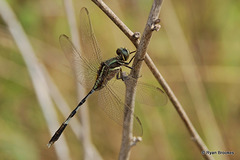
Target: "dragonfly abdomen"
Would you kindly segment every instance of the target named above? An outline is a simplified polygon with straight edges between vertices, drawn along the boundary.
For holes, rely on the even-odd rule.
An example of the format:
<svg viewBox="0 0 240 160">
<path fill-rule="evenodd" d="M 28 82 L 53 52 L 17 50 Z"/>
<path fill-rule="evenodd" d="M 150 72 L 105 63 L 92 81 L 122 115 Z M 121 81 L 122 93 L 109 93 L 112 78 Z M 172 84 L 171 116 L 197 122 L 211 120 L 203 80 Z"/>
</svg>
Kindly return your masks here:
<svg viewBox="0 0 240 160">
<path fill-rule="evenodd" d="M 57 141 L 66 127 L 71 119 L 76 113 L 80 107 L 86 100 L 95 90 L 93 88 L 80 102 L 77 106 L 70 114 L 67 119 L 66 119 L 55 133 L 54 135 L 49 142 L 47 146 L 49 147 L 56 141 Z"/>
</svg>

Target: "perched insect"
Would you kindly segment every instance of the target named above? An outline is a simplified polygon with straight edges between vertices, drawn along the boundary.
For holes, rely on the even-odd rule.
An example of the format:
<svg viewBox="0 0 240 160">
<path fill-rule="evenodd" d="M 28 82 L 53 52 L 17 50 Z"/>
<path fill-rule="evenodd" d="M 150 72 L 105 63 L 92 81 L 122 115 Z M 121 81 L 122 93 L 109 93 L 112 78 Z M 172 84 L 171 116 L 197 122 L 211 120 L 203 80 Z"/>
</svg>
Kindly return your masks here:
<svg viewBox="0 0 240 160">
<path fill-rule="evenodd" d="M 130 69 L 132 68 L 129 65 L 133 59 L 134 55 L 129 61 L 130 54 L 134 53 L 135 51 L 131 52 L 125 48 L 119 48 L 116 50 L 117 56 L 116 56 L 105 61 L 102 61 L 100 50 L 93 31 L 90 20 L 88 11 L 86 8 L 82 8 L 80 14 L 80 38 L 83 54 L 80 54 L 76 49 L 70 40 L 66 35 L 61 35 L 59 39 L 60 40 L 60 44 L 65 54 L 70 61 L 73 68 L 78 75 L 77 77 L 80 83 L 87 88 L 91 88 L 89 92 L 79 103 L 76 108 L 72 111 L 68 117 L 62 124 L 52 137 L 48 144 L 48 148 L 56 141 L 57 141 L 71 119 L 76 113 L 80 107 L 87 99 L 90 95 L 97 91 L 100 105 L 108 116 L 116 122 L 121 125 L 123 124 L 124 112 L 127 108 L 131 114 L 132 112 L 129 107 L 126 106 L 123 101 L 123 96 L 119 96 L 119 93 L 112 88 L 114 88 L 111 82 L 114 78 L 117 82 L 122 80 L 118 80 L 121 76 L 121 67 L 126 67 Z M 151 86 L 146 84 L 145 87 L 153 89 L 155 95 L 159 96 L 161 101 L 162 105 L 165 104 L 167 99 L 165 94 L 160 88 Z M 142 136 L 142 126 L 140 121 L 138 117 L 134 114 L 134 126 L 133 128 L 139 136 Z"/>
</svg>

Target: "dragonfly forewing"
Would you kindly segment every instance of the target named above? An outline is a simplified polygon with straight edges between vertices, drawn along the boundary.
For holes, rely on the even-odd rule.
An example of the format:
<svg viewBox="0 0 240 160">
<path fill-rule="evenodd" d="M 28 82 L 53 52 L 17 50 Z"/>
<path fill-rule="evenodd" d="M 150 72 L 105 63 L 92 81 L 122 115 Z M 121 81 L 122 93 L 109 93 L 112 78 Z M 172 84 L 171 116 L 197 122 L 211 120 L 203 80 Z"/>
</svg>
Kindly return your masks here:
<svg viewBox="0 0 240 160">
<path fill-rule="evenodd" d="M 90 63 L 90 61 L 80 54 L 74 46 L 71 41 L 69 37 L 63 34 L 59 37 L 59 41 L 62 49 L 63 50 L 65 55 L 69 61 L 72 69 L 75 73 L 77 77 L 78 80 L 82 86 L 86 88 L 90 88 L 93 87 L 94 83 L 95 83 L 98 66 L 95 66 Z"/>
<path fill-rule="evenodd" d="M 84 56 L 94 65 L 99 66 L 102 61 L 103 61 L 101 55 L 101 51 L 98 45 L 98 43 L 96 39 L 90 19 L 88 10 L 86 8 L 82 8 L 80 12 L 80 41 Z"/>
</svg>

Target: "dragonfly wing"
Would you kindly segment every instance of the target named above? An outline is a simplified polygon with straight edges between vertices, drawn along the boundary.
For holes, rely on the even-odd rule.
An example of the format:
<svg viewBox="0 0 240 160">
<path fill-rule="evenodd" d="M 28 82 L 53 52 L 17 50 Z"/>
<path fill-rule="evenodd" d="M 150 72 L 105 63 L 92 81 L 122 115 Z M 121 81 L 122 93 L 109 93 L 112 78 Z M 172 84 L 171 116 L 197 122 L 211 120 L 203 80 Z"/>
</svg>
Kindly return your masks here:
<svg viewBox="0 0 240 160">
<path fill-rule="evenodd" d="M 115 92 L 112 87 L 114 87 L 111 85 L 106 85 L 104 88 L 99 91 L 99 95 L 98 99 L 99 105 L 108 116 L 118 124 L 122 126 L 123 124 L 124 115 L 124 111 L 127 111 L 133 114 L 134 119 L 133 122 L 133 135 L 136 136 L 142 136 L 143 132 L 142 125 L 139 119 L 133 112 L 130 108 L 124 104 L 124 97 L 125 93 L 123 94 L 119 92 Z M 121 90 L 125 92 L 125 91 L 122 86 Z M 119 82 L 121 81 L 119 80 L 115 80 Z"/>
<path fill-rule="evenodd" d="M 99 66 L 102 61 L 100 48 L 99 47 L 94 33 L 93 30 L 90 19 L 88 10 L 86 9 L 88 8 L 82 8 L 80 12 L 80 41 L 82 49 L 84 55 L 88 60 L 89 61 L 97 66 Z"/>
<path fill-rule="evenodd" d="M 90 65 L 89 60 L 88 60 L 81 55 L 80 54 L 74 46 L 69 37 L 63 34 L 59 37 L 59 41 L 62 49 L 64 51 L 65 55 L 69 61 L 74 72 L 76 73 L 78 81 L 84 86 L 88 88 L 91 88 L 94 84 L 96 78 L 97 70 L 95 66 Z"/>
<path fill-rule="evenodd" d="M 168 100 L 167 96 L 164 91 L 160 88 L 146 83 L 140 82 L 138 82 L 137 89 L 136 97 L 137 101 L 148 106 L 162 106 L 166 105 Z"/>
<path fill-rule="evenodd" d="M 136 81 L 138 80 L 129 76 L 125 77 L 130 81 L 134 81 L 132 82 L 137 83 L 136 100 L 136 102 L 141 102 L 139 103 L 144 104 L 148 106 L 163 106 L 167 104 L 168 99 L 166 93 L 160 88 L 150 84 L 139 81 Z"/>
</svg>

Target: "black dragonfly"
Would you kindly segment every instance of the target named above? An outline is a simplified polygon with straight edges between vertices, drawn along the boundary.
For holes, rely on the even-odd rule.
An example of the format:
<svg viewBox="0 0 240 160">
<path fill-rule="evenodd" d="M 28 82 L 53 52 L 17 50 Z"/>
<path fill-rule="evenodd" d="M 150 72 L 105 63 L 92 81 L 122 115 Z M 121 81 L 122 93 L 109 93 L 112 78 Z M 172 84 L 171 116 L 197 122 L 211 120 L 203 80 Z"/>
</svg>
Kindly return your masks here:
<svg viewBox="0 0 240 160">
<path fill-rule="evenodd" d="M 65 35 L 61 35 L 59 39 L 62 48 L 66 56 L 69 60 L 72 66 L 73 70 L 77 73 L 77 77 L 80 83 L 87 88 L 90 88 L 90 92 L 80 101 L 76 108 L 72 111 L 68 117 L 62 124 L 52 137 L 48 144 L 48 148 L 56 141 L 57 141 L 71 119 L 76 113 L 80 107 L 87 99 L 90 95 L 97 91 L 100 105 L 107 115 L 116 122 L 121 125 L 123 124 L 124 112 L 127 108 L 131 114 L 132 113 L 131 109 L 123 103 L 123 98 L 122 93 L 120 93 L 114 89 L 115 83 L 121 81 L 122 73 L 121 67 L 126 67 L 130 69 L 132 68 L 129 65 L 133 59 L 134 55 L 129 61 L 130 54 L 134 53 L 135 51 L 131 52 L 125 48 L 119 48 L 116 50 L 117 56 L 116 56 L 105 61 L 102 61 L 101 52 L 94 34 L 89 16 L 89 12 L 86 8 L 82 8 L 80 12 L 80 41 L 82 49 L 84 55 L 80 54 L 74 46 L 69 38 Z M 160 99 L 160 105 L 166 105 L 167 99 L 165 94 L 160 88 L 145 84 L 140 88 L 145 88 L 142 95 L 142 99 L 149 99 L 145 97 L 150 97 L 148 90 Z M 133 128 L 137 136 L 142 136 L 142 126 L 140 121 L 138 117 L 134 114 L 134 124 Z M 122 88 L 119 90 L 123 90 Z"/>
</svg>

